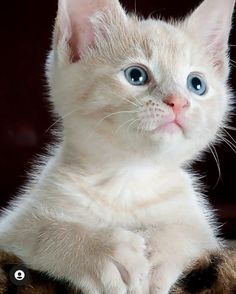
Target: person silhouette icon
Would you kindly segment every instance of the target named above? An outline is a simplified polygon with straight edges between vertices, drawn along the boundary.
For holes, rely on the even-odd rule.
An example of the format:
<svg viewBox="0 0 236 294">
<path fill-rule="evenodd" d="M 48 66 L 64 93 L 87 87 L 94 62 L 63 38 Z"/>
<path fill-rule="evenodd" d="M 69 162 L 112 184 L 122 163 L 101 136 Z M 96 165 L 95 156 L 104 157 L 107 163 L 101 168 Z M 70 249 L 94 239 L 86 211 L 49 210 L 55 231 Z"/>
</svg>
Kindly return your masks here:
<svg viewBox="0 0 236 294">
<path fill-rule="evenodd" d="M 15 279 L 19 281 L 23 280 L 25 278 L 25 274 L 24 271 L 20 270 L 17 270 L 14 275 Z"/>
<path fill-rule="evenodd" d="M 30 274 L 28 270 L 25 266 L 21 265 L 16 265 L 18 266 L 15 266 L 10 270 L 9 275 L 10 280 L 14 285 L 19 286 L 25 285 L 29 282 L 30 276 Z"/>
</svg>

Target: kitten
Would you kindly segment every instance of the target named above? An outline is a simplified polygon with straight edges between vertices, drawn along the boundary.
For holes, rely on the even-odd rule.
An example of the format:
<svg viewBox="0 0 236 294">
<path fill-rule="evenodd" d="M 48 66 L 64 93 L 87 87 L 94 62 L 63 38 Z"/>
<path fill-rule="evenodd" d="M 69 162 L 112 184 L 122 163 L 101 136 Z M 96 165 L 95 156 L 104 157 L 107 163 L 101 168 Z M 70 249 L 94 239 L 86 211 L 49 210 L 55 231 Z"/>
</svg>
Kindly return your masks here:
<svg viewBox="0 0 236 294">
<path fill-rule="evenodd" d="M 203 196 L 197 178 L 183 167 L 194 159 L 215 140 L 220 129 L 225 125 L 231 105 L 231 97 L 227 82 L 229 71 L 228 44 L 234 0 L 205 0 L 194 12 L 181 22 L 167 22 L 152 19 L 141 20 L 134 16 L 127 15 L 117 0 L 60 0 L 53 40 L 53 47 L 47 62 L 47 75 L 50 87 L 50 97 L 55 111 L 63 120 L 62 142 L 54 150 L 22 194 L 2 216 L 0 224 L 0 247 L 17 255 L 31 268 L 46 272 L 56 278 L 65 279 L 86 294 L 121 294 L 125 293 L 140 294 L 150 293 L 166 294 L 189 263 L 210 250 L 216 250 L 223 246 L 217 236 L 217 231 L 212 214 Z"/>
</svg>

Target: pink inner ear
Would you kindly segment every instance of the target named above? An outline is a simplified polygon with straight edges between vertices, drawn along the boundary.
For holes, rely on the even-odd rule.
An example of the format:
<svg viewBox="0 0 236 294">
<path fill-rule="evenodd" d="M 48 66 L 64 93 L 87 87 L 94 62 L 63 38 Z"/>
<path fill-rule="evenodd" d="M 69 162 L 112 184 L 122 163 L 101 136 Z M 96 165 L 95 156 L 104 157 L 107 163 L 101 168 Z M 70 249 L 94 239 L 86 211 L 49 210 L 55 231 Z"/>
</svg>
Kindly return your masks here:
<svg viewBox="0 0 236 294">
<path fill-rule="evenodd" d="M 83 26 L 80 31 L 76 29 L 72 29 L 72 35 L 69 41 L 69 45 L 71 53 L 71 61 L 73 62 L 77 62 L 80 58 L 81 54 L 89 47 L 93 46 L 94 42 L 94 34 L 92 28 L 92 24 L 89 23 L 89 19 L 88 22 L 85 24 Z"/>
<path fill-rule="evenodd" d="M 125 16 L 125 12 L 120 5 L 118 0 L 59 0 L 58 19 L 57 25 L 59 26 L 58 31 L 61 33 L 58 39 L 62 38 L 61 39 L 62 51 L 65 50 L 68 59 L 68 56 L 72 62 L 76 62 L 80 59 L 82 54 L 90 47 L 95 45 L 95 35 L 93 22 L 92 18 L 99 12 L 103 11 L 107 9 L 116 15 L 118 14 L 123 16 Z M 99 29 L 103 29 L 100 26 Z M 101 22 L 101 26 L 103 25 Z"/>
<path fill-rule="evenodd" d="M 90 47 L 94 45 L 94 36 L 93 25 L 91 19 L 97 12 L 103 9 L 107 4 L 108 0 L 61 0 L 66 2 L 68 15 L 68 19 L 70 23 L 70 30 L 71 34 L 69 42 L 73 63 L 79 60 L 82 53 Z"/>
</svg>

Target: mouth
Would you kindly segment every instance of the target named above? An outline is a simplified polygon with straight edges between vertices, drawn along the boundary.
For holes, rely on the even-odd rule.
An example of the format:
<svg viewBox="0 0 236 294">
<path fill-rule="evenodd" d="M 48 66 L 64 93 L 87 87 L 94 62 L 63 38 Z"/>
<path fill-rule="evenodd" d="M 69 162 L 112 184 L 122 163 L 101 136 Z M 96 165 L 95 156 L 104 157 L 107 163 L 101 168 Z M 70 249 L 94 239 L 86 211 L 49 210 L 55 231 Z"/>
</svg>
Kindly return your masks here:
<svg viewBox="0 0 236 294">
<path fill-rule="evenodd" d="M 183 133 L 184 131 L 182 124 L 177 120 L 176 119 L 169 122 L 167 122 L 161 125 L 150 131 L 149 132 L 150 134 L 163 133 L 173 134 L 181 132 Z"/>
</svg>

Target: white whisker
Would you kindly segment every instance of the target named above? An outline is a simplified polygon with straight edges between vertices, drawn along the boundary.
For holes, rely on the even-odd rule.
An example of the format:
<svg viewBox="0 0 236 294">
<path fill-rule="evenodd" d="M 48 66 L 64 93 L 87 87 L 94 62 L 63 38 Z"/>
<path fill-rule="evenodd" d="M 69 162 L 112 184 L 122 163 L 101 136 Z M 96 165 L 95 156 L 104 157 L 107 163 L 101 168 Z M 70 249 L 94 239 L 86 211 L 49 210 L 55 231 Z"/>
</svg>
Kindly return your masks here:
<svg viewBox="0 0 236 294">
<path fill-rule="evenodd" d="M 58 122 L 62 121 L 66 118 L 79 110 L 81 108 L 78 108 L 66 114 L 58 119 L 51 125 L 49 127 L 45 132 L 44 134 L 47 134 L 51 128 L 53 128 Z"/>
<path fill-rule="evenodd" d="M 136 119 L 132 122 L 130 123 L 127 129 L 129 133 L 129 130 L 134 123 L 140 120 L 139 118 L 137 119 Z"/>
<path fill-rule="evenodd" d="M 232 137 L 230 133 L 224 129 L 223 130 L 232 140 L 236 145 L 236 140 Z"/>
<path fill-rule="evenodd" d="M 133 121 L 135 119 L 132 119 L 134 118 L 130 119 L 124 123 L 119 126 L 114 133 L 117 134 L 120 130 L 121 128 L 128 124 L 128 123 Z"/>
<path fill-rule="evenodd" d="M 218 171 L 218 178 L 216 183 L 214 187 L 214 188 L 218 185 L 219 181 L 223 178 L 222 177 L 221 171 L 219 158 L 216 150 L 214 146 L 212 145 L 211 147 L 210 143 L 208 146 L 216 163 Z"/>
<path fill-rule="evenodd" d="M 115 92 L 115 96 L 116 96 L 123 100 L 124 101 L 125 101 L 135 106 L 136 107 L 140 106 L 138 105 L 132 101 L 131 101 L 128 99 L 121 96 L 116 93 Z"/>
<path fill-rule="evenodd" d="M 236 153 L 236 146 L 230 141 L 224 137 L 218 135 L 219 138 L 228 145 L 233 152 Z"/>
<path fill-rule="evenodd" d="M 106 119 L 114 115 L 125 113 L 136 113 L 139 111 L 133 111 L 135 110 L 131 111 L 121 111 L 112 113 L 104 117 L 99 121 L 98 122 L 95 126 L 95 128 Z"/>
<path fill-rule="evenodd" d="M 104 117 L 95 124 L 94 128 L 90 134 L 85 141 L 86 142 L 94 135 L 96 130 L 100 124 L 104 122 L 104 120 L 114 115 L 116 115 L 126 113 L 136 113 L 139 111 L 133 110 L 131 111 L 121 111 L 112 113 Z"/>
<path fill-rule="evenodd" d="M 145 130 L 144 129 L 144 125 L 142 121 L 141 121 L 138 127 L 139 134 L 142 136 L 144 135 Z"/>
<path fill-rule="evenodd" d="M 136 96 L 134 96 L 134 98 L 138 104 L 139 106 L 143 106 L 143 103 L 142 105 L 141 100 L 140 102 Z"/>
<path fill-rule="evenodd" d="M 230 65 L 235 68 L 236 68 L 236 63 L 234 61 L 230 60 Z"/>
<path fill-rule="evenodd" d="M 224 129 L 228 129 L 231 130 L 236 131 L 236 128 L 229 126 L 225 127 L 224 128 Z"/>
<path fill-rule="evenodd" d="M 131 133 L 130 132 L 130 129 L 133 124 L 138 121 L 139 121 L 139 117 L 138 119 L 134 119 L 134 120 L 130 122 L 127 128 L 127 134 Z M 128 137 L 128 139 L 130 142 L 129 147 L 133 147 L 135 145 L 133 139 L 133 137 Z M 135 138 L 136 140 L 137 136 L 135 136 Z"/>
</svg>

